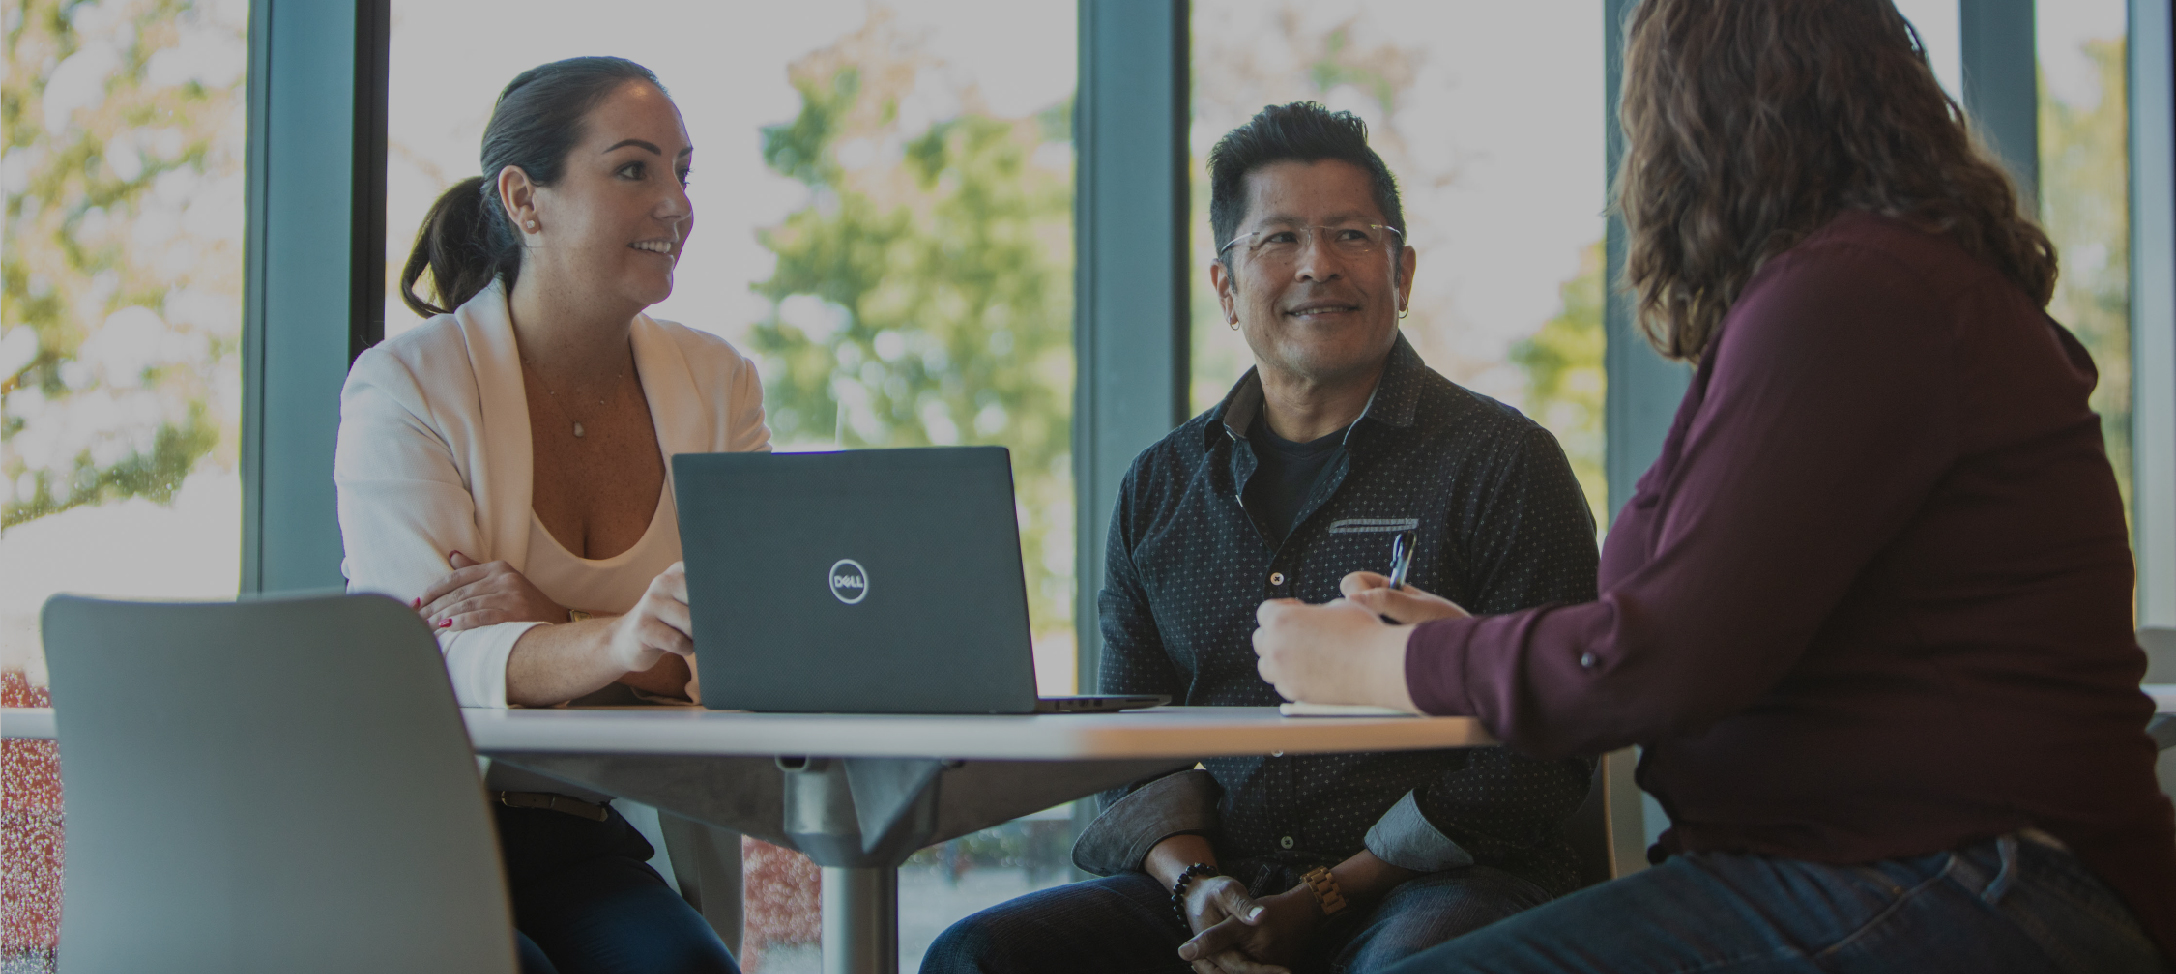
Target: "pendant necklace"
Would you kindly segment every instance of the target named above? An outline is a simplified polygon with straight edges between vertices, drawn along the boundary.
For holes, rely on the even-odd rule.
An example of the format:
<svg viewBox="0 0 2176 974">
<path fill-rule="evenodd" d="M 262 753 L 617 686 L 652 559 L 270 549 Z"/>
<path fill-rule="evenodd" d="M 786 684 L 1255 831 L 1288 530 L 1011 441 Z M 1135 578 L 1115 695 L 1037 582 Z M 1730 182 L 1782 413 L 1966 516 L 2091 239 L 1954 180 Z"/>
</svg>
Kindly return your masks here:
<svg viewBox="0 0 2176 974">
<path fill-rule="evenodd" d="M 558 402 L 556 391 L 545 385 L 548 396 L 553 402 L 556 410 L 562 413 L 562 418 L 571 420 L 573 436 L 578 439 L 585 438 L 587 432 L 582 422 L 572 419 L 563 405 Z M 523 365 L 538 377 L 539 385 L 543 385 L 541 374 L 536 372 L 534 366 L 524 360 Z M 616 374 L 613 389 L 616 390 L 626 377 L 624 371 Z M 606 399 L 600 398 L 597 403 L 601 407 L 606 405 Z"/>
</svg>

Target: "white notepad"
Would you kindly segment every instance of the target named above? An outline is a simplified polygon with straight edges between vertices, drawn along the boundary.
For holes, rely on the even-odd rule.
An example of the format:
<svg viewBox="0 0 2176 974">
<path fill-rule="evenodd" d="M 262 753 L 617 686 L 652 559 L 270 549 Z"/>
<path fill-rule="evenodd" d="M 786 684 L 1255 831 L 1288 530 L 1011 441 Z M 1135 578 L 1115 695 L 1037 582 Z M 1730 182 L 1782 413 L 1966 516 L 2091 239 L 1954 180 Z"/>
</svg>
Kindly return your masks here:
<svg viewBox="0 0 2176 974">
<path fill-rule="evenodd" d="M 1420 716 L 1403 710 L 1365 705 L 1339 705 L 1300 703 L 1285 703 L 1280 705 L 1280 713 L 1285 716 L 1346 717 L 1409 717 Z"/>
</svg>

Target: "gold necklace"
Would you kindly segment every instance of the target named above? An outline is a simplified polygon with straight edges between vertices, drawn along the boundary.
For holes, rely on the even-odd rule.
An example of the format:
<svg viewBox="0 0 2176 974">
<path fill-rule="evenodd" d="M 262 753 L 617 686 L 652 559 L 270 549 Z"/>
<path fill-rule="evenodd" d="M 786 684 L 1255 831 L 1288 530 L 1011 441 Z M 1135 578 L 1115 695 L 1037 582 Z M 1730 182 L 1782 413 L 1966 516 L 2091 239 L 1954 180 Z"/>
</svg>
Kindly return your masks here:
<svg viewBox="0 0 2176 974">
<path fill-rule="evenodd" d="M 536 375 L 539 385 L 545 387 L 548 397 L 553 402 L 555 410 L 561 413 L 562 419 L 570 421 L 572 434 L 576 439 L 585 438 L 586 431 L 583 423 L 573 418 L 564 405 L 558 400 L 556 391 L 544 384 L 541 375 L 529 361 L 523 359 L 522 363 L 527 371 Z M 625 372 L 620 372 L 615 374 L 615 381 L 611 388 L 615 392 L 624 384 Z M 599 398 L 598 404 L 601 408 L 608 403 L 605 398 Z"/>
</svg>

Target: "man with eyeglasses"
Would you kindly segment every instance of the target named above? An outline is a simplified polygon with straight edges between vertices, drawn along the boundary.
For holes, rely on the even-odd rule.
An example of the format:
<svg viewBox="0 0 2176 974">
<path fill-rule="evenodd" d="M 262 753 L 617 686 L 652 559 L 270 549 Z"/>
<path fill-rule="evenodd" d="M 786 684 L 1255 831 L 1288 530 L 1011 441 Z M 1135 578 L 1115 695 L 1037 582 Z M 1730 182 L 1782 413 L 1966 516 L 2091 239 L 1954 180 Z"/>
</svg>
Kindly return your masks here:
<svg viewBox="0 0 2176 974">
<path fill-rule="evenodd" d="M 1404 582 L 1446 596 L 1477 615 L 1594 598 L 1597 560 L 1593 524 L 1575 476 L 1552 435 L 1507 406 L 1453 384 L 1426 366 L 1399 331 L 1416 265 L 1395 183 L 1355 116 L 1304 102 L 1269 107 L 1222 139 L 1210 156 L 1212 229 L 1223 246 L 1209 272 L 1227 324 L 1243 333 L 1257 364 L 1220 403 L 1139 455 L 1125 479 L 1109 536 L 1106 579 L 1098 600 L 1104 636 L 1100 692 L 1167 694 L 1187 706 L 1269 706 L 1281 699 L 1259 676 L 1249 639 L 1265 599 L 1332 600 L 1354 572 L 1397 570 Z M 1223 758 L 1114 792 L 1073 849 L 1076 865 L 1106 878 L 1039 891 L 959 921 L 925 954 L 924 972 L 1373 970 L 1577 887 L 1577 863 L 1560 826 L 1587 795 L 1590 761 L 1541 762 L 1504 749 Z"/>
</svg>

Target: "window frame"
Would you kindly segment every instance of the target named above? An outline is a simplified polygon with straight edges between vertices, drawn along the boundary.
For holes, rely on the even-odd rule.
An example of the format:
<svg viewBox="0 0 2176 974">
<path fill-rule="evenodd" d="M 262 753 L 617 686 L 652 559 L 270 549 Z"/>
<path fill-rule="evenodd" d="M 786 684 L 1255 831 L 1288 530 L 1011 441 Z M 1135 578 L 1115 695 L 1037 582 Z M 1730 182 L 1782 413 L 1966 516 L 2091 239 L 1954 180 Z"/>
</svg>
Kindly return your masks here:
<svg viewBox="0 0 2176 974">
<path fill-rule="evenodd" d="M 331 465 L 339 418 L 339 393 L 353 359 L 383 335 L 387 77 L 390 29 L 390 0 L 252 0 L 248 41 L 246 193 L 241 474 L 243 483 L 242 594 L 248 595 L 345 587 Z"/>
<path fill-rule="evenodd" d="M 2128 67 L 2130 221 L 2130 312 L 2133 388 L 2133 520 L 2138 626 L 2176 627 L 2176 276 L 2176 124 L 2176 76 L 2172 71 L 2172 17 L 2166 0 L 2129 0 Z"/>
<path fill-rule="evenodd" d="M 1097 598 L 1104 572 L 1106 535 L 1125 473 L 1136 456 L 1188 418 L 1190 374 L 1189 160 L 1191 12 L 1189 0 L 1079 0 L 1079 73 L 1073 125 L 1076 155 L 1074 340 L 1076 377 L 1072 435 L 1076 528 L 1075 620 L 1079 688 L 1094 692 L 1102 643 Z"/>
</svg>

